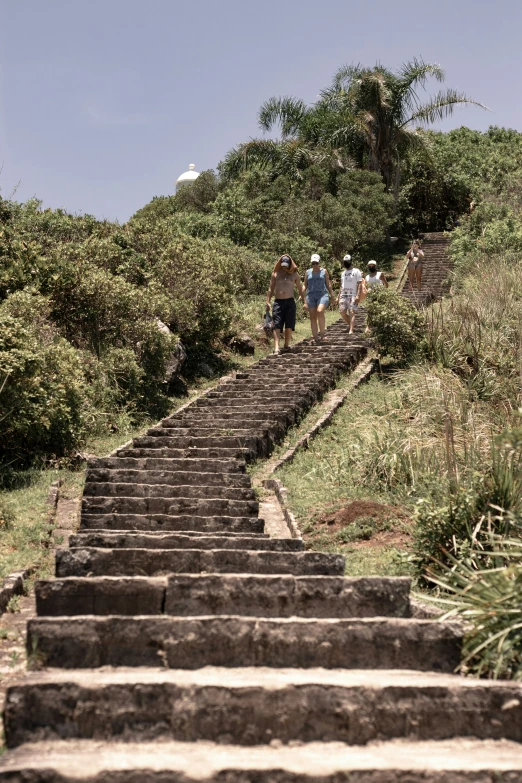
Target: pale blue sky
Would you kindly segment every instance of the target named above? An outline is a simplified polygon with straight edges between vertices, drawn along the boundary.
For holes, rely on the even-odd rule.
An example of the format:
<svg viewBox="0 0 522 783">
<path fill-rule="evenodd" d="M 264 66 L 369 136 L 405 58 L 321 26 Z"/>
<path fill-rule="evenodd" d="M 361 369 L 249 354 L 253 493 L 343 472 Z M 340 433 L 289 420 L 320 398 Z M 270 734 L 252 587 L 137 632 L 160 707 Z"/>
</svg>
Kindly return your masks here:
<svg viewBox="0 0 522 783">
<path fill-rule="evenodd" d="M 416 0 L 324 0 L 314 3 L 301 0 L 9 0 L 0 0 L 0 187 L 3 197 L 10 197 L 18 184 L 15 198 L 23 200 L 36 194 L 46 205 L 124 221 L 154 196 L 172 193 L 177 176 L 193 161 L 198 171 L 215 167 L 229 148 L 258 134 L 256 117 L 261 102 L 273 95 L 290 94 L 312 102 L 340 65 L 357 61 L 370 66 L 379 61 L 393 69 L 414 56 L 442 64 L 447 73 L 446 85 L 462 90 L 492 108 L 491 115 L 476 108 L 458 110 L 444 128 L 466 125 L 483 130 L 493 123 L 522 130 L 522 103 L 520 94 L 522 7 L 520 0 Z"/>
</svg>

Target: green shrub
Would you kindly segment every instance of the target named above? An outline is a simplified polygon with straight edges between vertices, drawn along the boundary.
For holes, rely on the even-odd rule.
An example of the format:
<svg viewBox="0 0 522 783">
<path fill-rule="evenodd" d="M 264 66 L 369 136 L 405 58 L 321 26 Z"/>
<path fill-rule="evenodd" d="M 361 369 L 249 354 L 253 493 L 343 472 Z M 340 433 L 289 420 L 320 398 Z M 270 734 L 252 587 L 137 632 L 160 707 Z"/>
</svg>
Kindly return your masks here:
<svg viewBox="0 0 522 783">
<path fill-rule="evenodd" d="M 514 519 L 513 536 L 500 536 L 490 532 L 479 541 L 478 530 L 471 536 L 469 553 L 463 558 L 449 557 L 449 563 L 442 574 L 430 574 L 430 581 L 444 591 L 437 599 L 449 607 L 448 617 L 459 617 L 467 623 L 462 653 L 461 671 L 487 677 L 522 680 L 522 519 Z M 488 554 L 487 562 L 484 553 L 484 538 L 486 538 Z"/>
<path fill-rule="evenodd" d="M 402 361 L 409 358 L 422 347 L 426 330 L 424 316 L 407 300 L 396 293 L 384 288 L 380 288 L 369 293 L 366 302 L 366 307 L 369 325 L 377 347 L 382 355 L 387 355 L 397 360 Z"/>
<path fill-rule="evenodd" d="M 61 455 L 79 444 L 87 431 L 86 417 L 90 408 L 89 393 L 85 380 L 78 352 L 49 326 L 42 330 L 38 326 L 25 323 L 0 310 L 0 459 L 26 460 L 45 453 Z"/>
<path fill-rule="evenodd" d="M 513 517 L 522 513 L 522 428 L 512 428 L 504 431 L 495 437 L 491 444 L 491 453 L 488 461 L 482 460 L 480 464 L 466 466 L 467 472 L 458 477 L 456 465 L 449 465 L 447 474 L 432 486 L 430 494 L 418 501 L 416 508 L 415 551 L 420 573 L 433 566 L 434 562 L 445 563 L 450 558 L 468 554 L 474 540 L 485 546 L 480 534 L 485 518 L 491 521 L 486 532 L 505 536 L 511 533 Z"/>
</svg>

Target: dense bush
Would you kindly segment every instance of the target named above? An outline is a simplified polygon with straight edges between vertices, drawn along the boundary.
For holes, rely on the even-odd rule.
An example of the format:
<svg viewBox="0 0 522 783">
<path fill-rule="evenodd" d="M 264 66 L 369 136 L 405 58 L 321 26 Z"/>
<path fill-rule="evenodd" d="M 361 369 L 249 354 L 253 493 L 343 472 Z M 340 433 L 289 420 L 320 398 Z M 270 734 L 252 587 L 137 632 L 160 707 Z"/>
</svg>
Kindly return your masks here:
<svg viewBox="0 0 522 783">
<path fill-rule="evenodd" d="M 28 455 L 62 454 L 79 443 L 87 431 L 91 405 L 89 389 L 84 374 L 81 356 L 57 331 L 46 319 L 46 301 L 37 295 L 31 314 L 34 319 L 13 317 L 4 305 L 0 309 L 0 456 L 24 462 Z"/>
<path fill-rule="evenodd" d="M 425 334 L 425 317 L 409 301 L 398 294 L 385 288 L 381 287 L 369 293 L 365 303 L 368 316 L 368 323 L 371 328 L 375 343 L 381 353 L 402 361 L 413 355 L 422 345 Z"/>
<path fill-rule="evenodd" d="M 428 155 L 425 151 L 411 154 L 402 163 L 402 183 L 399 200 L 398 231 L 413 237 L 418 231 L 451 229 L 463 214 L 468 214 L 471 201 L 479 205 L 488 193 L 496 199 L 509 195 L 512 201 L 513 191 L 517 191 L 522 171 L 522 134 L 514 130 L 492 127 L 484 133 L 463 127 L 448 133 L 425 131 L 424 135 L 428 142 Z"/>
</svg>

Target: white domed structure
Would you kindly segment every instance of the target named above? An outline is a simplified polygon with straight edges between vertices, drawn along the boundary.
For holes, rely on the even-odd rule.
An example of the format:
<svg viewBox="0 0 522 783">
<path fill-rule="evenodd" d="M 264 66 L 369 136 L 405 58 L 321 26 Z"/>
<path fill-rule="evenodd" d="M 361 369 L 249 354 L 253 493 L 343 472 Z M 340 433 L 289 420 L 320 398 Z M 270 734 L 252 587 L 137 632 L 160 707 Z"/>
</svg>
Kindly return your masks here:
<svg viewBox="0 0 522 783">
<path fill-rule="evenodd" d="M 175 187 L 176 192 L 180 186 L 194 181 L 199 177 L 199 173 L 195 171 L 195 165 L 191 163 L 188 170 L 180 175 L 176 182 Z"/>
</svg>

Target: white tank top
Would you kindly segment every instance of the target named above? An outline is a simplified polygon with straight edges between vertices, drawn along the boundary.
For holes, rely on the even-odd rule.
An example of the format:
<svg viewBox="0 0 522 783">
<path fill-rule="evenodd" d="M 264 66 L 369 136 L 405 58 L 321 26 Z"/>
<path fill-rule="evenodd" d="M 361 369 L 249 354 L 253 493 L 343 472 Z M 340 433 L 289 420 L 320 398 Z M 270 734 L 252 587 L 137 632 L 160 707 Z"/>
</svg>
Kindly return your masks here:
<svg viewBox="0 0 522 783">
<path fill-rule="evenodd" d="M 368 288 L 372 288 L 378 286 L 384 286 L 381 276 L 382 272 L 378 271 L 375 276 L 366 275 L 365 279 Z"/>
</svg>

